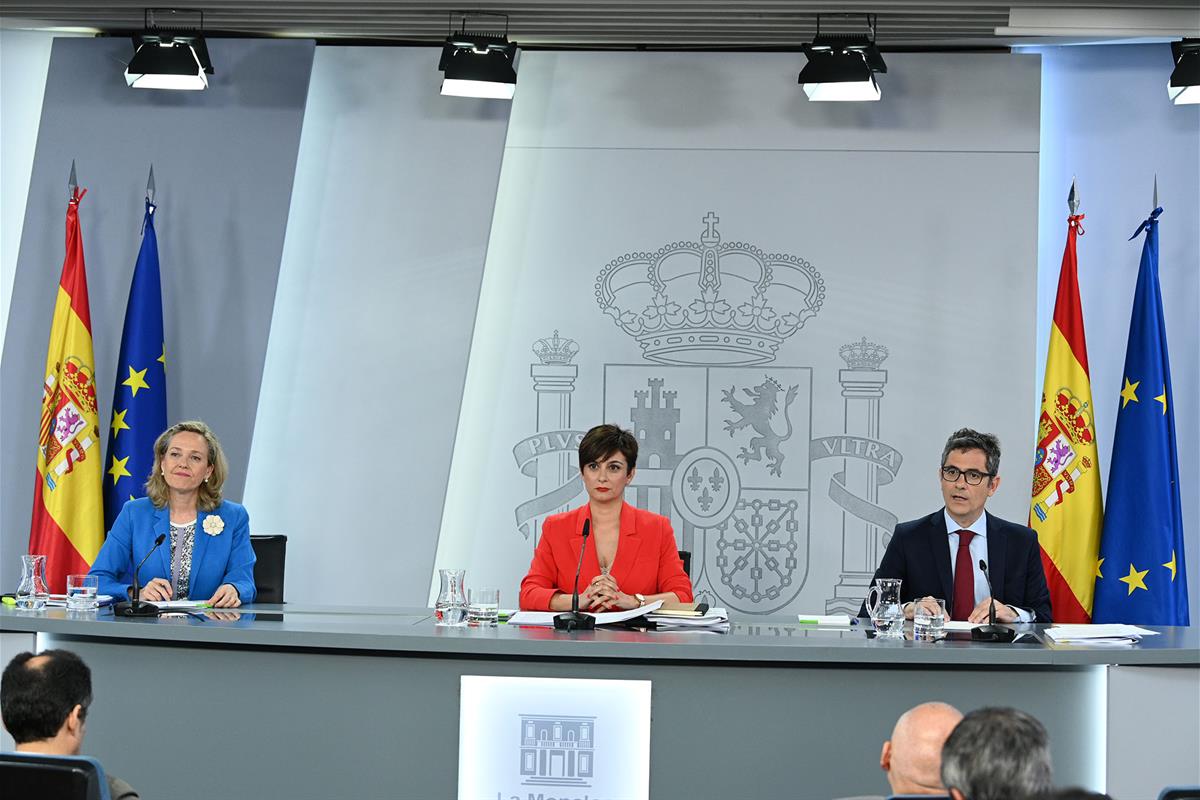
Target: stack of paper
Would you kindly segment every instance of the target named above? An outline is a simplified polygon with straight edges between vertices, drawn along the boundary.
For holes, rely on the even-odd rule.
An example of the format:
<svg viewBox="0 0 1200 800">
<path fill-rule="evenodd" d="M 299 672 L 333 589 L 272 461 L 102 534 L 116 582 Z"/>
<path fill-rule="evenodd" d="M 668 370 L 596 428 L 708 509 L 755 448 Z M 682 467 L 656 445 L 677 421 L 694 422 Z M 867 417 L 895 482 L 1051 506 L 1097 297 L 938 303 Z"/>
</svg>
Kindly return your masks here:
<svg viewBox="0 0 1200 800">
<path fill-rule="evenodd" d="M 647 613 L 647 620 L 653 622 L 658 630 L 702 630 L 720 632 L 727 632 L 729 628 L 729 619 L 727 610 L 723 608 L 709 608 L 703 616 L 679 616 L 669 613 Z"/>
<path fill-rule="evenodd" d="M 655 601 L 644 606 L 624 611 L 595 613 L 585 612 L 596 619 L 595 625 L 615 624 L 639 617 L 650 613 L 656 610 L 662 605 L 662 601 Z M 512 625 L 542 627 L 554 627 L 554 618 L 559 612 L 549 612 L 519 611 L 509 618 L 508 624 Z"/>
<path fill-rule="evenodd" d="M 1125 645 L 1136 644 L 1143 636 L 1159 634 L 1155 631 L 1128 624 L 1058 624 L 1046 630 L 1045 635 L 1055 643 L 1064 644 L 1113 645 Z"/>
</svg>

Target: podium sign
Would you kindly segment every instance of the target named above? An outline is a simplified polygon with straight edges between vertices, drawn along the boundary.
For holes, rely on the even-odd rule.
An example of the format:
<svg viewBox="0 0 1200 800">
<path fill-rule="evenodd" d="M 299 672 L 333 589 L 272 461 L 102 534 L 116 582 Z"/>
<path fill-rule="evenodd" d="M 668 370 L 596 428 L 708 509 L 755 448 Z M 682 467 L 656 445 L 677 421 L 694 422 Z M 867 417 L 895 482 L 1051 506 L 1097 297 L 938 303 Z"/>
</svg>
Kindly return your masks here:
<svg viewBox="0 0 1200 800">
<path fill-rule="evenodd" d="M 458 794 L 460 800 L 649 800 L 649 766 L 651 681 L 461 676 Z"/>
</svg>

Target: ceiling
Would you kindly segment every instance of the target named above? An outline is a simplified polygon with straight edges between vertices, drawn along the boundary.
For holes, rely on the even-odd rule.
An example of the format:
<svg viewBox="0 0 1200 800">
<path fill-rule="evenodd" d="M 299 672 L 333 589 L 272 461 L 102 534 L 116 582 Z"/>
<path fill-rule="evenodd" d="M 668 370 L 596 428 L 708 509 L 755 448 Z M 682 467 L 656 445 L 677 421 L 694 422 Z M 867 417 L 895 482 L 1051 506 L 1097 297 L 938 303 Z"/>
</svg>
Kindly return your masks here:
<svg viewBox="0 0 1200 800">
<path fill-rule="evenodd" d="M 1011 0 L 1005 3 L 963 0 L 554 0 L 420 0 L 187 0 L 187 7 L 203 9 L 205 30 L 212 34 L 315 38 L 326 41 L 352 40 L 387 43 L 435 43 L 447 37 L 450 13 L 466 8 L 508 13 L 510 39 L 525 47 L 580 48 L 791 49 L 813 36 L 818 11 L 823 14 L 822 29 L 832 32 L 863 30 L 862 18 L 830 18 L 831 13 L 878 14 L 877 42 L 883 48 L 989 48 L 1024 44 L 1127 40 L 1163 40 L 1200 35 L 1200 4 L 1195 0 Z M 123 33 L 142 28 L 145 1 L 118 0 L 5 0 L 0 15 L 0 27 L 48 30 L 74 29 L 88 32 Z"/>
</svg>

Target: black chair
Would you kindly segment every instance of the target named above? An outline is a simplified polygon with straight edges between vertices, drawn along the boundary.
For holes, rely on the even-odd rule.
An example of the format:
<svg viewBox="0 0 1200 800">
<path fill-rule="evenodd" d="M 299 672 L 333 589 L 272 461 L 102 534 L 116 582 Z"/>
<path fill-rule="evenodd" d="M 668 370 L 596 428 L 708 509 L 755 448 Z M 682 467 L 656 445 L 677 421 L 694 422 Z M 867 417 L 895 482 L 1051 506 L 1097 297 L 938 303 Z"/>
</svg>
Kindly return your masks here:
<svg viewBox="0 0 1200 800">
<path fill-rule="evenodd" d="M 688 577 L 692 578 L 691 567 L 692 552 L 684 550 L 679 550 L 678 553 L 683 564 L 683 568 Z"/>
<path fill-rule="evenodd" d="M 256 603 L 284 604 L 284 584 L 287 535 L 251 535 L 250 540 L 256 556 L 254 575 L 256 590 Z"/>
<path fill-rule="evenodd" d="M 1164 788 L 1159 796 L 1159 800 L 1200 800 L 1200 786 L 1170 786 Z"/>
<path fill-rule="evenodd" d="M 0 753 L 0 786 L 4 786 L 4 796 L 14 798 L 54 798 L 58 800 L 111 800 L 102 766 L 93 758 L 81 756 L 56 756 L 28 753 L 5 753 Z"/>
</svg>

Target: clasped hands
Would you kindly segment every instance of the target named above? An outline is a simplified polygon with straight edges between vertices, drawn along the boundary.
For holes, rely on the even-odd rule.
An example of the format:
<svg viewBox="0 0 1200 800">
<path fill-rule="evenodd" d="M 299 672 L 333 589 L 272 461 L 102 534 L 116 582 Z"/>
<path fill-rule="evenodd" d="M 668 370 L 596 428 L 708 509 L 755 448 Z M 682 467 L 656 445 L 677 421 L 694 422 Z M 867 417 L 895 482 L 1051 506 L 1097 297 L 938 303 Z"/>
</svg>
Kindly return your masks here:
<svg viewBox="0 0 1200 800">
<path fill-rule="evenodd" d="M 170 582 L 162 578 L 156 578 L 150 580 L 146 585 L 141 588 L 140 599 L 152 602 L 170 600 L 173 594 Z M 217 589 L 213 596 L 204 602 L 215 608 L 235 608 L 241 605 L 240 597 L 236 589 L 230 584 L 222 584 Z"/>
<path fill-rule="evenodd" d="M 611 575 L 600 574 L 596 576 L 580 594 L 580 607 L 593 611 L 608 611 L 618 609 L 625 610 L 639 606 L 637 599 L 631 595 L 621 592 L 615 580 Z"/>
<path fill-rule="evenodd" d="M 914 613 L 917 608 L 924 608 L 931 613 L 937 613 L 939 609 L 934 598 L 927 596 L 911 602 L 905 605 L 905 613 L 906 619 L 913 620 Z M 967 622 L 973 624 L 987 623 L 989 619 L 989 609 L 991 602 L 991 596 L 982 599 L 974 608 L 967 618 Z M 1018 620 L 1018 616 L 1015 610 L 1003 603 L 997 601 L 995 607 L 995 614 L 997 623 L 1011 623 Z"/>
</svg>

